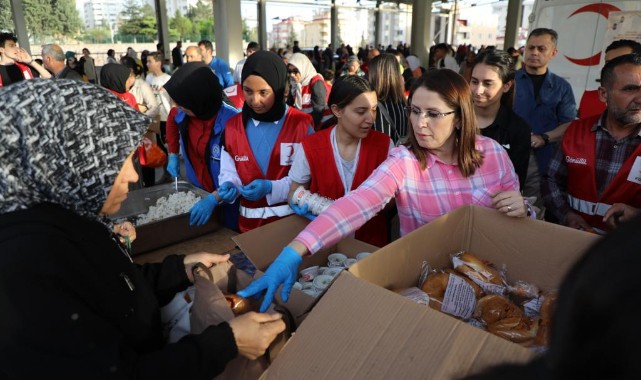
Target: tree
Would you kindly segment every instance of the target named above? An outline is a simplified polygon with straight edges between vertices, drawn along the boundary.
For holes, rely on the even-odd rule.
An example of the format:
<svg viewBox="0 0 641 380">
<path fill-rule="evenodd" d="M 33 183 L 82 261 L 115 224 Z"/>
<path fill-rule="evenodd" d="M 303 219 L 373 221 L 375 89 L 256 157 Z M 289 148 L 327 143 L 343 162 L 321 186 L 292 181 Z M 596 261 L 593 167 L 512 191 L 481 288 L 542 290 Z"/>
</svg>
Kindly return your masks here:
<svg viewBox="0 0 641 380">
<path fill-rule="evenodd" d="M 53 11 L 53 17 L 57 20 L 59 20 L 60 27 L 56 29 L 56 34 L 61 34 L 64 36 L 72 36 L 78 33 L 82 28 L 82 22 L 75 6 L 75 1 L 71 0 L 51 0 L 51 3 Z"/>
<path fill-rule="evenodd" d="M 53 35 L 61 26 L 57 20 L 52 16 L 53 12 L 51 4 L 48 0 L 23 0 L 23 4 L 25 15 L 25 21 L 30 37 L 34 38 L 44 38 L 42 37 Z"/>
<path fill-rule="evenodd" d="M 14 29 L 13 21 L 12 19 L 11 8 L 9 0 L 0 0 L 0 31 L 13 31 Z"/>
<path fill-rule="evenodd" d="M 213 7 L 210 0 L 206 1 L 198 0 L 195 6 L 190 7 L 186 17 L 191 20 L 193 27 L 193 32 L 197 40 L 204 39 L 213 40 L 214 29 L 213 12 Z"/>
<path fill-rule="evenodd" d="M 187 18 L 182 16 L 179 10 L 176 10 L 175 16 L 169 21 L 170 32 L 171 34 L 171 29 L 175 30 L 177 37 L 181 40 L 186 39 L 185 37 L 193 33 L 193 26 L 192 21 Z"/>
<path fill-rule="evenodd" d="M 104 26 L 99 27 L 91 28 L 86 29 L 84 34 L 82 37 L 83 42 L 96 43 L 104 43 L 111 42 L 111 31 L 108 27 Z"/>
<path fill-rule="evenodd" d="M 245 20 L 246 19 L 242 19 L 242 30 L 243 40 L 249 42 L 258 40 L 258 37 L 256 28 L 252 28 L 250 29 Z"/>
<path fill-rule="evenodd" d="M 119 28 L 119 34 L 124 35 L 141 36 L 147 39 L 152 40 L 157 37 L 156 20 L 154 9 L 148 4 L 141 5 L 134 3 L 127 5 L 120 15 L 124 21 Z"/>
</svg>

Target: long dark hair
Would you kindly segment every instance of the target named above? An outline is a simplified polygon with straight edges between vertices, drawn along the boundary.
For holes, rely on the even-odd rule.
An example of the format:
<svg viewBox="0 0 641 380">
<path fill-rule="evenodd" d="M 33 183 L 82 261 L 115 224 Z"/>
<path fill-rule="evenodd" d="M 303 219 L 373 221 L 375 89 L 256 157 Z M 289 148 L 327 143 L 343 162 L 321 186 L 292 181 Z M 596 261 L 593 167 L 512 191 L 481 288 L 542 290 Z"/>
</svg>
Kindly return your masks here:
<svg viewBox="0 0 641 380">
<path fill-rule="evenodd" d="M 369 63 L 369 80 L 380 101 L 391 101 L 395 103 L 405 103 L 403 83 L 401 82 L 402 74 L 395 56 L 388 53 L 384 53 L 373 58 Z"/>
<path fill-rule="evenodd" d="M 417 79 L 411 89 L 408 104 L 412 104 L 412 99 L 417 89 L 422 88 L 438 93 L 442 100 L 455 111 L 461 127 L 456 129 L 457 139 L 456 148 L 458 152 L 458 167 L 464 177 L 470 177 L 483 162 L 482 153 L 476 149 L 475 144 L 478 131 L 473 105 L 470 87 L 463 77 L 454 71 L 447 69 L 429 71 L 421 77 Z M 410 118 L 408 118 L 408 142 L 405 144 L 418 160 L 422 169 L 426 169 L 428 151 L 418 144 Z"/>
<path fill-rule="evenodd" d="M 472 72 L 476 65 L 483 64 L 492 67 L 504 84 L 512 82 L 510 89 L 501 96 L 500 104 L 511 109 L 513 104 L 515 89 L 514 77 L 515 78 L 514 60 L 510 54 L 501 50 L 489 49 L 491 50 L 486 50 L 477 56 L 472 67 Z"/>
</svg>

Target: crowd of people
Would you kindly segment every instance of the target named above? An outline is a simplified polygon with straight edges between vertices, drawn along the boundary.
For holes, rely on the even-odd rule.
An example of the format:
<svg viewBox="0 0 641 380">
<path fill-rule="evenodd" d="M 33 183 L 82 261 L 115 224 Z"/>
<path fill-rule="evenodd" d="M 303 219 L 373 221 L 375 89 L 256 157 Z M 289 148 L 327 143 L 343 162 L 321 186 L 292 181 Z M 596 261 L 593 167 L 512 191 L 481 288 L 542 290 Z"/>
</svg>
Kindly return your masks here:
<svg viewBox="0 0 641 380">
<path fill-rule="evenodd" d="M 393 240 L 392 222 L 397 216 L 402 236 L 459 207 L 472 204 L 495 209 L 508 217 L 540 219 L 606 235 L 641 213 L 641 44 L 628 40 L 615 41 L 607 49 L 598 92 L 586 94 L 578 110 L 570 84 L 547 68 L 557 54 L 557 32 L 546 28 L 532 30 L 522 51 L 460 45 L 456 50 L 444 43 L 431 47 L 429 62 L 421 62 L 406 45 L 360 48 L 355 55 L 350 46 L 303 51 L 296 41 L 291 49 L 268 51 L 251 41 L 244 58 L 233 67 L 216 56 L 209 40 L 183 49 L 180 41 L 171 52 L 171 66 L 161 52 L 144 52 L 139 59 L 133 48 L 118 59 L 110 49 L 107 64 L 98 69 L 87 48 L 79 60 L 56 44 L 42 46 L 42 65 L 17 46 L 13 34 L 0 33 L 0 103 L 5 111 L 0 128 L 6 152 L 0 153 L 0 242 L 4 242 L 1 302 L 6 303 L 12 327 L 20 327 L 0 344 L 13 365 L 2 369 L 15 376 L 31 371 L 91 371 L 97 374 L 119 373 L 153 377 L 212 378 L 235 355 L 258 356 L 284 327 L 279 315 L 265 314 L 279 288 L 283 301 L 287 301 L 304 255 L 312 254 L 350 235 L 380 247 Z M 162 345 L 157 309 L 192 282 L 190 268 L 198 261 L 210 266 L 228 257 L 206 253 L 168 257 L 163 263 L 135 268 L 108 217 L 118 211 L 131 183 L 155 186 L 156 170 L 140 165 L 137 147 L 145 132 L 168 154 L 161 181 L 182 177 L 211 194 L 195 203 L 190 211 L 190 225 L 208 224 L 218 207 L 224 226 L 243 233 L 295 213 L 311 219 L 311 223 L 286 247 L 260 278 L 238 293 L 243 297 L 264 296 L 259 311 L 206 330 L 172 345 Z M 319 215 L 298 204 L 293 196 L 300 187 L 334 202 Z M 35 330 L 30 327 L 42 313 L 52 316 Z M 27 355 L 46 365 L 36 367 L 23 364 Z M 81 356 L 82 366 L 66 366 Z M 207 356 L 216 361 L 195 360 Z M 45 303 L 24 302 L 45 299 Z"/>
</svg>

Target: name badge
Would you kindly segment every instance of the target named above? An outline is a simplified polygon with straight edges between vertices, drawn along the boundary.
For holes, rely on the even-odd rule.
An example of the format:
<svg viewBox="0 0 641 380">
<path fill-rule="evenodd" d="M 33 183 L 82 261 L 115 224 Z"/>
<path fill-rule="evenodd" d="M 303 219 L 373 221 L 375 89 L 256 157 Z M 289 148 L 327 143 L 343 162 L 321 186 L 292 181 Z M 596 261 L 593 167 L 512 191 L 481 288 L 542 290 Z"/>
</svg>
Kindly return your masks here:
<svg viewBox="0 0 641 380">
<path fill-rule="evenodd" d="M 295 153 L 299 148 L 301 144 L 299 143 L 280 143 L 280 166 L 288 166 L 292 165 L 293 159 Z"/>
<path fill-rule="evenodd" d="M 302 103 L 305 104 L 309 104 L 311 101 L 311 94 L 303 94 L 302 99 Z"/>
<path fill-rule="evenodd" d="M 637 156 L 627 178 L 627 180 L 638 184 L 641 184 L 641 157 Z"/>
</svg>

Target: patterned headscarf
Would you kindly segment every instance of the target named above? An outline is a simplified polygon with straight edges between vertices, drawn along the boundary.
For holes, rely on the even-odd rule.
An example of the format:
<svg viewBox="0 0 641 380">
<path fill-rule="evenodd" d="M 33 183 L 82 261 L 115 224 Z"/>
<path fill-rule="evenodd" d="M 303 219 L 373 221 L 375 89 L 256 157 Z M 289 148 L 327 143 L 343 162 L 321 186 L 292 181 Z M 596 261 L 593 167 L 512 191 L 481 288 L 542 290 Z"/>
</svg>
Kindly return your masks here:
<svg viewBox="0 0 641 380">
<path fill-rule="evenodd" d="M 150 120 L 104 89 L 77 81 L 61 79 L 52 80 L 32 79 L 0 88 L 0 214 L 26 209 L 44 202 L 57 204 L 78 214 L 96 220 L 101 220 L 98 215 L 117 176 L 126 158 L 138 144 Z"/>
</svg>

